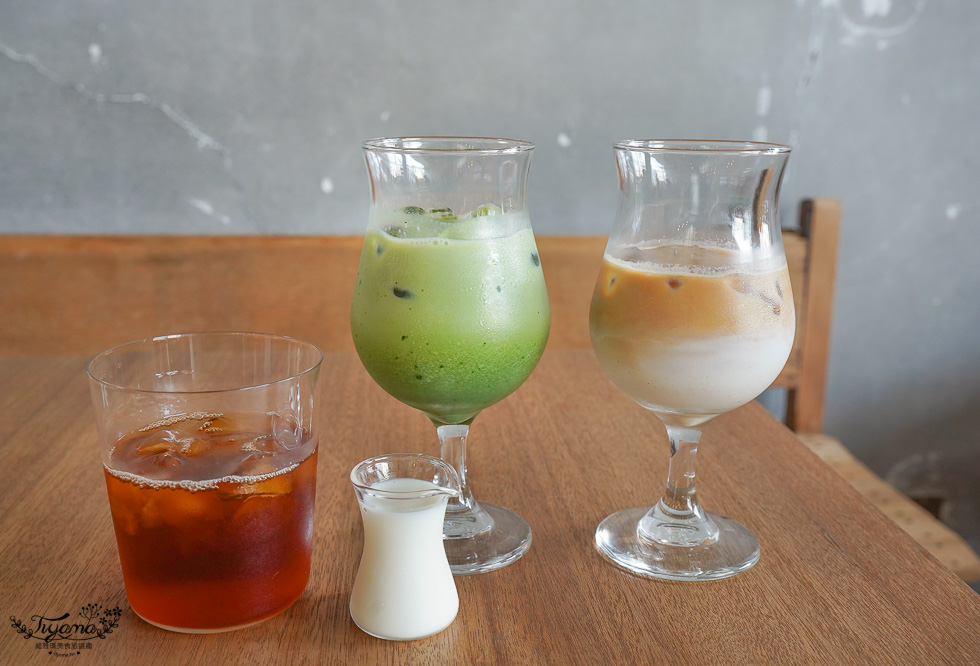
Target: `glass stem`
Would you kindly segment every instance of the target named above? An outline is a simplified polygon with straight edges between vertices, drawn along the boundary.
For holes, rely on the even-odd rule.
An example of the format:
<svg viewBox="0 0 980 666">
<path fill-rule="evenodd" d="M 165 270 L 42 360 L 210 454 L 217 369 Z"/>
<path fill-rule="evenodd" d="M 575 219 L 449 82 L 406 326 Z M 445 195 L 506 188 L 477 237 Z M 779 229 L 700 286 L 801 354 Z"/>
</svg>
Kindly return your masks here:
<svg viewBox="0 0 980 666">
<path fill-rule="evenodd" d="M 675 426 L 667 426 L 671 452 L 666 490 L 661 500 L 666 509 L 679 516 L 695 514 L 701 510 L 696 494 L 695 473 L 695 464 L 698 444 L 701 434 L 699 430 L 691 428 L 682 428 Z"/>
<path fill-rule="evenodd" d="M 644 516 L 637 528 L 640 538 L 662 544 L 683 547 L 692 547 L 714 541 L 718 534 L 718 528 L 702 508 L 697 498 L 695 479 L 695 464 L 698 444 L 701 434 L 700 429 L 666 425 L 670 441 L 671 455 L 666 489 L 659 503 Z"/>
<path fill-rule="evenodd" d="M 450 498 L 447 508 L 447 512 L 474 511 L 477 506 L 473 495 L 469 488 L 466 478 L 466 440 L 469 429 L 469 425 L 461 424 L 459 425 L 445 425 L 437 426 L 437 433 L 440 443 L 440 457 L 446 462 L 453 466 L 458 476 L 461 488 L 461 493 L 459 497 Z"/>
</svg>

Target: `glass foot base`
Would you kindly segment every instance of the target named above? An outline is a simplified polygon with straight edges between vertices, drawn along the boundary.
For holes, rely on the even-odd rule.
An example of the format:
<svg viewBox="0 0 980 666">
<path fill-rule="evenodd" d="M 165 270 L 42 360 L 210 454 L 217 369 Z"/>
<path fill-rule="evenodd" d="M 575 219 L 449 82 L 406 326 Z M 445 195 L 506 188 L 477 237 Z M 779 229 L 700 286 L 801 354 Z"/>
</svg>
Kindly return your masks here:
<svg viewBox="0 0 980 666">
<path fill-rule="evenodd" d="M 190 628 L 169 626 L 148 619 L 137 613 L 135 614 L 149 624 L 164 630 L 178 633 L 197 634 L 206 634 L 230 632 L 260 624 L 270 619 L 274 616 L 264 617 L 260 619 L 234 626 L 218 628 Z"/>
<path fill-rule="evenodd" d="M 632 573 L 646 577 L 681 581 L 698 580 L 715 580 L 730 577 L 749 569 L 758 561 L 760 554 L 759 543 L 749 530 L 737 522 L 712 514 L 709 515 L 719 529 L 717 538 L 695 546 L 671 546 L 640 538 L 637 529 L 640 520 L 650 511 L 650 507 L 635 507 L 613 513 L 601 522 L 595 533 L 596 547 L 600 554 L 614 564 Z"/>
<path fill-rule="evenodd" d="M 444 534 L 444 544 L 450 567 L 454 575 L 466 575 L 491 571 L 504 567 L 519 559 L 529 548 L 532 538 L 530 526 L 519 516 L 506 508 L 480 502 L 478 506 L 480 516 L 477 522 L 486 528 L 470 536 L 455 536 Z M 447 525 L 453 520 L 451 514 L 447 511 Z"/>
</svg>

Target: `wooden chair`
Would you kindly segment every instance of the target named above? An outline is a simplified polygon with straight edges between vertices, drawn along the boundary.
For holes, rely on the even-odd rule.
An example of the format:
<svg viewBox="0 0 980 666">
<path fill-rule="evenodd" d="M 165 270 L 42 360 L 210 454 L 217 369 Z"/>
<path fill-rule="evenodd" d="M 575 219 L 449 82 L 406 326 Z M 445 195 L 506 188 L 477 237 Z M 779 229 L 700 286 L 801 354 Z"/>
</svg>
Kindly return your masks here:
<svg viewBox="0 0 980 666">
<path fill-rule="evenodd" d="M 783 236 L 796 310 L 797 324 L 796 335 L 789 359 L 773 386 L 787 390 L 785 424 L 797 433 L 818 433 L 822 431 L 827 368 L 829 355 L 838 243 L 841 219 L 841 204 L 833 199 L 807 199 L 800 205 L 799 230 L 785 230 Z"/>
</svg>

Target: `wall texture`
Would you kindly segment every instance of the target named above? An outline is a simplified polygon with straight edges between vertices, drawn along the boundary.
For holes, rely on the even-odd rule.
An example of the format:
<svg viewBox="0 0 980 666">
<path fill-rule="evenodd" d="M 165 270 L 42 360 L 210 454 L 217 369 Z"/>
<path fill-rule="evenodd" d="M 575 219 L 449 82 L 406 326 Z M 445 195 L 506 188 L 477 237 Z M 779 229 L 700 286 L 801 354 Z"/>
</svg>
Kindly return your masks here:
<svg viewBox="0 0 980 666">
<path fill-rule="evenodd" d="M 980 137 L 976 120 L 980 103 L 980 4 L 971 0 L 628 0 L 610 3 L 557 0 L 502 0 L 492 3 L 305 0 L 270 2 L 251 0 L 2 0 L 0 9 L 0 233 L 361 233 L 369 196 L 359 141 L 372 136 L 439 133 L 522 137 L 537 143 L 530 184 L 532 220 L 538 233 L 605 233 L 612 220 L 616 183 L 611 144 L 616 139 L 660 137 L 753 138 L 792 144 L 794 150 L 781 201 L 788 224 L 802 196 L 834 196 L 843 200 L 845 212 L 826 427 L 880 473 L 899 481 L 924 464 L 951 476 L 977 466 L 980 425 L 980 241 Z"/>
</svg>

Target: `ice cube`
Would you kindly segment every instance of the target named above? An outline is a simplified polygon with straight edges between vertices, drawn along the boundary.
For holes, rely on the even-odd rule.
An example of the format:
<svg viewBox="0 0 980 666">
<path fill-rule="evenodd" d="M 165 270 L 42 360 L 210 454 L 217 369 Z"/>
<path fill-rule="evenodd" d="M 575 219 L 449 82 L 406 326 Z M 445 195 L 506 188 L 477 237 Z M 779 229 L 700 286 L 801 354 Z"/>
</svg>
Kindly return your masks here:
<svg viewBox="0 0 980 666">
<path fill-rule="evenodd" d="M 241 451 L 251 453 L 263 453 L 268 455 L 278 452 L 281 448 L 274 435 L 264 434 L 244 441 L 240 443 L 239 447 Z"/>
<path fill-rule="evenodd" d="M 429 217 L 433 219 L 447 221 L 453 221 L 458 219 L 451 208 L 445 207 L 447 208 L 439 208 L 431 209 L 425 214 Z"/>
<path fill-rule="evenodd" d="M 207 493 L 197 493 L 184 490 L 176 490 L 158 498 L 160 517 L 163 522 L 176 527 L 185 526 L 191 526 L 195 522 L 207 517 L 209 513 L 215 514 L 214 518 L 220 517 L 219 509 Z"/>
<path fill-rule="evenodd" d="M 385 224 L 382 229 L 388 236 L 396 238 L 435 238 L 447 226 L 455 223 L 455 217 L 449 217 L 452 212 L 442 211 L 434 213 L 424 210 L 422 214 L 413 213 L 400 215 Z"/>
<path fill-rule="evenodd" d="M 497 206 L 493 204 L 485 204 L 474 209 L 470 215 L 470 217 L 479 217 L 495 215 L 502 213 L 502 210 Z"/>
<path fill-rule="evenodd" d="M 736 275 L 731 278 L 731 286 L 737 293 L 746 294 L 751 291 L 751 286 L 750 282 L 740 275 Z"/>
<path fill-rule="evenodd" d="M 156 441 L 139 447 L 139 453 L 148 456 L 171 452 L 175 445 L 173 442 L 161 441 Z"/>
<path fill-rule="evenodd" d="M 252 496 L 275 497 L 287 494 L 292 491 L 292 478 L 287 474 L 280 474 L 262 481 L 251 484 L 244 484 L 241 486 L 243 493 Z"/>
<path fill-rule="evenodd" d="M 152 528 L 161 526 L 163 523 L 163 514 L 157 501 L 157 496 L 155 495 L 144 503 L 139 513 L 139 523 L 141 528 Z"/>
<path fill-rule="evenodd" d="M 198 429 L 203 432 L 216 433 L 223 432 L 232 429 L 233 425 L 230 419 L 221 414 L 210 414 L 203 418 L 201 424 Z"/>
<path fill-rule="evenodd" d="M 445 224 L 440 234 L 440 238 L 453 239 L 466 239 L 477 240 L 493 238 L 497 232 L 493 223 L 487 220 L 487 216 L 479 216 L 477 217 L 462 219 L 452 224 Z"/>
<path fill-rule="evenodd" d="M 182 458 L 177 453 L 171 452 L 164 452 L 155 456 L 153 460 L 154 465 L 161 468 L 168 468 L 172 469 L 181 466 L 183 462 Z"/>
<path fill-rule="evenodd" d="M 211 446 L 205 441 L 198 439 L 192 439 L 190 440 L 184 440 L 178 452 L 184 456 L 194 457 L 206 453 Z"/>
<path fill-rule="evenodd" d="M 298 416 L 293 412 L 288 412 L 272 414 L 272 428 L 275 441 L 279 448 L 285 450 L 290 450 L 302 445 L 304 438 L 304 432 Z"/>
<path fill-rule="evenodd" d="M 275 463 L 267 459 L 269 456 L 255 457 L 250 459 L 247 457 L 240 460 L 236 474 L 242 476 L 248 476 L 250 477 L 261 476 L 274 473 L 276 469 Z"/>
<path fill-rule="evenodd" d="M 268 458 L 274 454 L 266 451 L 256 451 L 246 454 L 236 460 L 240 463 L 239 468 L 241 469 L 245 463 L 250 463 L 250 461 L 260 460 L 266 458 Z"/>
<path fill-rule="evenodd" d="M 113 519 L 117 527 L 121 528 L 127 534 L 132 535 L 136 533 L 140 525 L 140 516 L 145 500 L 146 492 L 133 482 L 124 480 L 113 474 L 108 483 L 111 510 Z"/>
<path fill-rule="evenodd" d="M 184 442 L 184 437 L 178 430 L 172 429 L 164 429 L 150 434 L 143 439 L 143 443 L 139 445 L 138 452 L 145 456 L 151 456 L 178 451 L 180 447 Z"/>
<path fill-rule="evenodd" d="M 290 492 L 292 488 L 292 483 L 289 473 L 275 474 L 278 470 L 276 463 L 268 457 L 257 457 L 248 459 L 240 459 L 235 475 L 245 477 L 268 477 L 259 481 L 239 483 L 222 492 L 223 496 L 229 499 L 261 496 L 272 497 L 277 496 Z"/>
<path fill-rule="evenodd" d="M 114 508 L 112 514 L 115 525 L 125 533 L 131 536 L 136 534 L 140 526 L 140 513 L 131 511 L 124 507 L 119 509 Z"/>
</svg>

